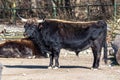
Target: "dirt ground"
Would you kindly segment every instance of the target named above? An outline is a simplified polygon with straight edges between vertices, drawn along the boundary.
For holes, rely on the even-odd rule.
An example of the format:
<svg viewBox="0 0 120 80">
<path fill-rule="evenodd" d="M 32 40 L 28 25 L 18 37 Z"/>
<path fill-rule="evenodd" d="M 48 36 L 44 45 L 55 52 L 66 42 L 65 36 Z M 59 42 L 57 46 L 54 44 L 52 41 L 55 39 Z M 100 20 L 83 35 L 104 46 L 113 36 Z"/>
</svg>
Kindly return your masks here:
<svg viewBox="0 0 120 80">
<path fill-rule="evenodd" d="M 92 64 L 93 60 L 92 54 L 80 54 L 79 57 L 75 57 L 77 56 L 73 54 L 70 54 L 65 57 L 62 54 L 60 57 L 60 68 L 56 70 L 52 69 L 47 69 L 47 67 L 49 63 L 49 58 L 35 59 L 25 59 L 7 58 L 0 58 L 0 62 L 4 65 L 2 72 L 2 80 L 120 80 L 120 66 L 113 66 L 111 67 L 107 65 L 107 67 L 101 59 L 100 66 L 99 70 L 95 70 L 91 69 Z"/>
</svg>

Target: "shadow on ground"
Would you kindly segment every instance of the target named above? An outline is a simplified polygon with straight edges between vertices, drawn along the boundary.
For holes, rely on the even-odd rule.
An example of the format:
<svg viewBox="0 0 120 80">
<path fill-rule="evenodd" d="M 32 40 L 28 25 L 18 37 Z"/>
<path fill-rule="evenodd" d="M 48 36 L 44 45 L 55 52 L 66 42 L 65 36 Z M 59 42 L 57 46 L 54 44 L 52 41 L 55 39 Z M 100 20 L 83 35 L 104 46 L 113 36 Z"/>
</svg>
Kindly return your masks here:
<svg viewBox="0 0 120 80">
<path fill-rule="evenodd" d="M 48 67 L 49 66 L 43 65 L 39 65 L 41 66 L 35 65 L 4 65 L 5 67 L 10 68 L 22 68 L 35 69 L 47 69 Z M 79 66 L 60 66 L 60 68 L 80 68 L 87 69 L 91 69 L 91 67 Z"/>
</svg>

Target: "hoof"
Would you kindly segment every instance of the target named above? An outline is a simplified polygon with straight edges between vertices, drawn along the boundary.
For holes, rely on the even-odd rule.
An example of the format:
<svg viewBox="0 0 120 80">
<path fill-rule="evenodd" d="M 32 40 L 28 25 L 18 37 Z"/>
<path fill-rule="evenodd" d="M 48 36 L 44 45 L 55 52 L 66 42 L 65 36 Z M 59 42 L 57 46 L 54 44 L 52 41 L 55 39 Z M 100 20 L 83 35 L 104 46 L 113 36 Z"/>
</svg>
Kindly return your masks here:
<svg viewBox="0 0 120 80">
<path fill-rule="evenodd" d="M 52 69 L 58 69 L 60 67 L 56 67 L 56 66 Z"/>
<path fill-rule="evenodd" d="M 95 70 L 94 71 L 99 69 L 97 68 L 91 68 L 91 70 Z"/>
<path fill-rule="evenodd" d="M 48 69 L 52 69 L 51 65 L 50 67 L 49 65 Z"/>
</svg>

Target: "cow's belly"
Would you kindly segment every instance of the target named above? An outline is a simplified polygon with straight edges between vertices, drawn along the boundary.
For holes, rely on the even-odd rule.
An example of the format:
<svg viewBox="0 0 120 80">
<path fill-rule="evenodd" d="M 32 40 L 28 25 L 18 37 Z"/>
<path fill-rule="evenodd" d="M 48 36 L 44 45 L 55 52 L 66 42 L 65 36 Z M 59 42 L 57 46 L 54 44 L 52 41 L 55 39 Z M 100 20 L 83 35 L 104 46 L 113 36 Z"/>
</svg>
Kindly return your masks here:
<svg viewBox="0 0 120 80">
<path fill-rule="evenodd" d="M 89 48 L 92 44 L 92 42 L 88 40 L 83 42 L 79 41 L 67 41 L 62 44 L 62 48 L 74 51 L 78 50 L 76 51 L 81 51 Z"/>
</svg>

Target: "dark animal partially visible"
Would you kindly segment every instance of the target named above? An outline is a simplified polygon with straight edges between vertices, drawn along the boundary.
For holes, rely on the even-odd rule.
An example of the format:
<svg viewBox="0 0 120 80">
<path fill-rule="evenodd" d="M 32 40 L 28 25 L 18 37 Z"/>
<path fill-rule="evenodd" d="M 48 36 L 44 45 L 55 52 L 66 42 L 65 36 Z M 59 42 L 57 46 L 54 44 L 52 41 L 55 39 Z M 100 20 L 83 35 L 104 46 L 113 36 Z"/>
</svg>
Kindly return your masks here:
<svg viewBox="0 0 120 80">
<path fill-rule="evenodd" d="M 113 42 L 111 42 L 112 47 L 114 50 L 115 55 L 120 47 L 120 40 L 119 42 L 120 38 L 120 35 L 116 35 L 116 36 Z"/>
<path fill-rule="evenodd" d="M 49 66 L 50 68 L 53 67 L 53 59 L 55 59 L 55 68 L 58 68 L 59 66 L 59 57 L 60 49 L 62 48 L 74 51 L 81 51 L 89 48 L 90 46 L 91 48 L 93 53 L 94 59 L 92 68 L 97 68 L 99 67 L 99 63 L 101 54 L 102 46 L 104 49 L 104 60 L 106 64 L 107 62 L 107 45 L 106 40 L 107 30 L 107 26 L 106 22 L 102 21 L 103 20 L 98 21 L 88 22 L 74 22 L 61 20 L 53 19 L 37 20 L 34 21 L 39 22 L 39 24 L 35 23 L 32 19 L 32 21 L 25 19 L 21 18 L 26 24 L 24 26 L 25 30 L 24 34 L 25 36 L 33 41 L 33 43 L 37 44 L 39 48 L 42 52 L 49 52 L 50 54 L 50 62 Z"/>
<path fill-rule="evenodd" d="M 37 57 L 45 57 L 45 55 L 41 54 L 41 53 L 34 45 L 32 41 L 25 39 L 22 39 L 18 40 L 9 40 L 5 42 L 0 44 L 0 57 L 11 58 L 33 58 L 34 56 Z"/>
<path fill-rule="evenodd" d="M 120 38 L 120 35 L 116 35 L 116 36 L 113 42 L 111 42 L 111 45 L 114 51 L 114 56 L 118 64 L 119 63 L 120 65 L 120 40 L 119 42 Z"/>
</svg>

